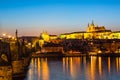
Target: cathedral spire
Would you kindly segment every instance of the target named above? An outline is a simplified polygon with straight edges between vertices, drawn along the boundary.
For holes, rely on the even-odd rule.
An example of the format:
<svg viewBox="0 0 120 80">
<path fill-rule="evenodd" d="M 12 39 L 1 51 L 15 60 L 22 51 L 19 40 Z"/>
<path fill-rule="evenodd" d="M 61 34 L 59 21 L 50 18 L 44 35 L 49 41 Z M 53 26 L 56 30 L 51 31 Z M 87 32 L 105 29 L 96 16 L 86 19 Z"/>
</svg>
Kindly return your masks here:
<svg viewBox="0 0 120 80">
<path fill-rule="evenodd" d="M 92 23 L 91 26 L 94 26 L 94 21 L 92 19 Z"/>
<path fill-rule="evenodd" d="M 94 24 L 94 21 L 92 19 L 92 24 Z"/>
<path fill-rule="evenodd" d="M 16 38 L 18 38 L 18 30 L 16 29 L 15 35 L 16 33 Z"/>
<path fill-rule="evenodd" d="M 89 28 L 89 24 L 88 22 L 88 26 Z"/>
</svg>

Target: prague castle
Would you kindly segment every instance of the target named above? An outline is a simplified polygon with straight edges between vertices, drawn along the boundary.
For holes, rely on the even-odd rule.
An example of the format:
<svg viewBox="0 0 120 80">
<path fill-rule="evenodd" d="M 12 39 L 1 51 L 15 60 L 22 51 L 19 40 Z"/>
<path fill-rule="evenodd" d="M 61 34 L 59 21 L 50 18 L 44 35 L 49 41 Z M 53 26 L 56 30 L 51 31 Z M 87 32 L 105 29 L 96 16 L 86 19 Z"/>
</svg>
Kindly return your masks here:
<svg viewBox="0 0 120 80">
<path fill-rule="evenodd" d="M 92 22 L 91 24 L 88 24 L 87 29 L 86 31 L 82 31 L 69 33 L 60 34 L 59 37 L 56 35 L 50 35 L 46 32 L 43 31 L 43 33 L 41 33 L 41 36 L 43 40 L 49 42 L 47 41 L 54 40 L 55 40 L 59 38 L 60 39 L 120 39 L 120 31 L 116 31 L 112 32 L 112 31 L 105 28 L 105 26 L 101 26 L 95 25 L 93 21 Z"/>
<path fill-rule="evenodd" d="M 90 25 L 89 23 L 86 31 L 75 32 L 62 34 L 60 36 L 61 39 L 120 39 L 120 31 L 112 32 L 111 30 L 107 30 L 104 26 L 101 26 L 95 25 L 93 21 L 92 22 Z"/>
<path fill-rule="evenodd" d="M 95 26 L 93 20 L 92 23 L 90 25 L 88 24 L 87 32 L 98 32 L 102 31 L 100 32 L 109 31 L 111 32 L 111 30 L 106 30 L 104 26 L 102 26 L 98 27 L 98 26 L 99 25 Z"/>
</svg>

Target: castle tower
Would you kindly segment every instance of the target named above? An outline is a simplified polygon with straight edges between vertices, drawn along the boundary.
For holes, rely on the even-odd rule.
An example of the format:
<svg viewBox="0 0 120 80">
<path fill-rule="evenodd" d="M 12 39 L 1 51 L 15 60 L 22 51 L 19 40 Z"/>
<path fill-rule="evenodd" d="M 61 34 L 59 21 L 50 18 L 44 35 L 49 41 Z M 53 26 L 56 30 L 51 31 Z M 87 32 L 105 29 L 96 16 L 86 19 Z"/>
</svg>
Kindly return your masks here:
<svg viewBox="0 0 120 80">
<path fill-rule="evenodd" d="M 89 28 L 89 24 L 88 22 L 88 26 Z"/>
<path fill-rule="evenodd" d="M 93 26 L 94 28 L 95 24 L 94 26 L 94 21 L 92 20 L 91 26 Z"/>
<path fill-rule="evenodd" d="M 88 25 L 87 32 L 91 32 L 95 31 L 95 27 L 93 19 L 92 22 L 89 26 L 89 22 Z"/>
<path fill-rule="evenodd" d="M 93 19 L 90 27 L 90 32 L 91 32 L 95 31 L 95 27 Z"/>
<path fill-rule="evenodd" d="M 48 42 L 49 40 L 49 33 L 48 35 L 47 31 L 43 31 L 41 35 L 41 36 L 43 40 Z"/>
</svg>

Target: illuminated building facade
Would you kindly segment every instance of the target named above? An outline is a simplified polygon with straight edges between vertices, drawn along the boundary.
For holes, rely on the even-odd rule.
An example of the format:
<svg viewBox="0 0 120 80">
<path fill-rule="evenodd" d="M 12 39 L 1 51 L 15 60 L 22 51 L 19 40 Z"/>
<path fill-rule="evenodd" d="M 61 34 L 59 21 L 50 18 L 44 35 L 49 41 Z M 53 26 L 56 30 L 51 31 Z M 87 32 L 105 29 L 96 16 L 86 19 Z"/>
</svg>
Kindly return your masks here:
<svg viewBox="0 0 120 80">
<path fill-rule="evenodd" d="M 54 40 L 58 38 L 57 35 L 49 35 L 49 39 L 52 40 Z"/>
<path fill-rule="evenodd" d="M 120 31 L 114 31 L 116 32 L 112 32 L 110 35 L 111 39 L 120 39 Z"/>
<path fill-rule="evenodd" d="M 86 31 L 82 31 L 69 33 L 60 34 L 59 37 L 56 35 L 50 35 L 46 32 L 43 32 L 41 35 L 43 40 L 47 42 L 58 39 L 58 38 L 63 39 L 120 39 L 120 31 L 118 31 L 112 32 L 111 30 L 107 30 L 104 26 L 101 26 L 95 25 L 93 21 L 92 22 L 91 24 L 88 24 L 87 29 Z"/>
<path fill-rule="evenodd" d="M 49 42 L 51 40 L 57 39 L 58 38 L 57 35 L 49 35 L 46 30 L 45 32 L 43 31 L 40 36 L 41 36 L 41 39 L 45 40 L 43 41 Z"/>
<path fill-rule="evenodd" d="M 46 30 L 45 32 L 43 31 L 40 36 L 41 36 L 41 37 L 44 41 L 48 42 L 50 38 L 48 33 L 47 32 Z"/>
<path fill-rule="evenodd" d="M 94 32 L 101 31 L 105 31 L 106 30 L 104 26 L 97 27 L 99 26 L 97 25 L 96 27 L 93 21 L 92 22 L 90 25 L 88 24 L 87 32 Z"/>
<path fill-rule="evenodd" d="M 40 46 L 42 47 L 46 41 L 47 42 L 58 43 L 61 41 L 59 40 L 57 35 L 50 35 L 45 31 L 46 32 L 43 31 L 40 36 L 39 43 Z"/>
<path fill-rule="evenodd" d="M 95 26 L 94 21 L 93 23 L 93 20 L 91 24 L 88 24 L 87 31 L 76 32 L 61 34 L 60 37 L 62 39 L 120 39 L 120 31 L 112 32 L 111 30 L 107 30 L 104 26 L 100 26 L 99 28 L 99 26 Z"/>
</svg>

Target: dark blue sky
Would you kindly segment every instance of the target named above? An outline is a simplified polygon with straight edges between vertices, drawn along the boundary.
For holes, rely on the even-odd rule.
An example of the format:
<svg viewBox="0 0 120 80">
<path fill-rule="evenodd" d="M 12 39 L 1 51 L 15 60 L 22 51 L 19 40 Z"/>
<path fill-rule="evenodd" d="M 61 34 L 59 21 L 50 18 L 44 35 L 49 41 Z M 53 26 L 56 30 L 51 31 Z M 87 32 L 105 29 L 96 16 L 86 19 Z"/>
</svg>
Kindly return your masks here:
<svg viewBox="0 0 120 80">
<path fill-rule="evenodd" d="M 11 34 L 13 35 L 15 31 L 15 29 L 18 29 L 19 31 L 19 35 L 38 35 L 44 30 L 48 31 L 51 34 L 57 34 L 69 32 L 80 31 L 85 31 L 87 28 L 87 24 L 91 22 L 93 19 L 95 24 L 100 26 L 104 25 L 107 29 L 111 29 L 115 31 L 118 30 L 120 31 L 120 1 L 118 0 L 0 0 L 0 33 L 6 32 L 7 34 Z"/>
</svg>

